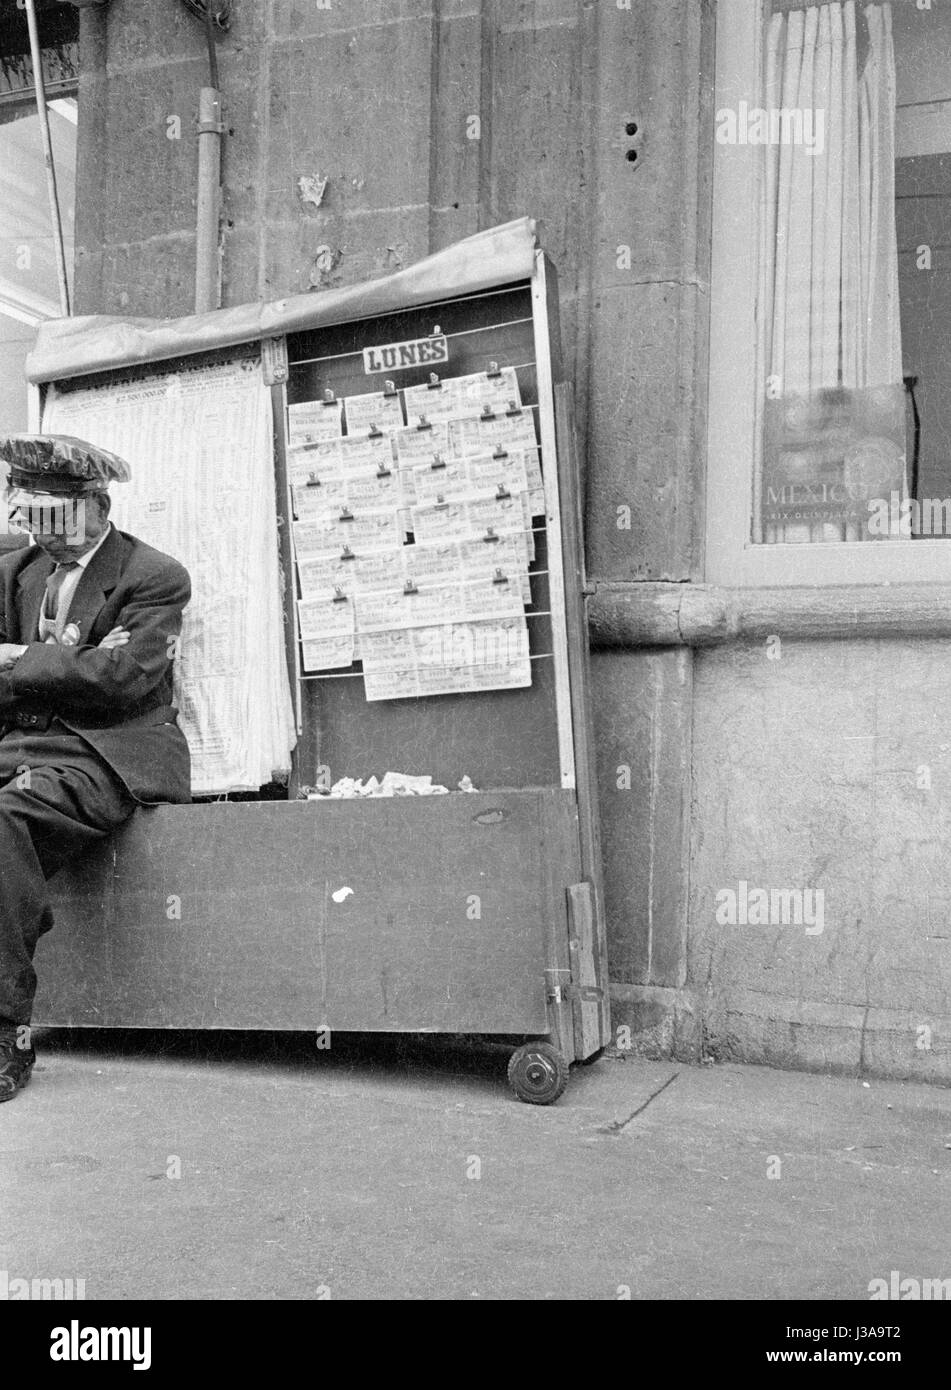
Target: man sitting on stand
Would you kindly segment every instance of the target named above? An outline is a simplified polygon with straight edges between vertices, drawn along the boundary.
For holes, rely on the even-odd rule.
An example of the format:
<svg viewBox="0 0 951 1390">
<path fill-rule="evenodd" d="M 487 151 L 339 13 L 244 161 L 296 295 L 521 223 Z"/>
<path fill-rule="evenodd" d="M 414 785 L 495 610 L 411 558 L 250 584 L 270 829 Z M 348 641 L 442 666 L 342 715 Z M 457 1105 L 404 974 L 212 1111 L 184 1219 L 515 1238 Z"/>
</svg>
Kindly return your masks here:
<svg viewBox="0 0 951 1390">
<path fill-rule="evenodd" d="M 190 801 L 190 754 L 172 702 L 173 665 L 191 581 L 183 565 L 111 524 L 109 482 L 129 480 L 129 465 L 114 455 L 66 435 L 19 435 L 0 438 L 0 457 L 10 466 L 7 500 L 11 524 L 30 533 L 35 544 L 0 555 L 0 1103 L 13 1097 L 28 1081 L 35 1059 L 29 1028 L 36 984 L 33 957 L 38 938 L 53 925 L 47 879 L 125 821 L 138 805 Z"/>
</svg>

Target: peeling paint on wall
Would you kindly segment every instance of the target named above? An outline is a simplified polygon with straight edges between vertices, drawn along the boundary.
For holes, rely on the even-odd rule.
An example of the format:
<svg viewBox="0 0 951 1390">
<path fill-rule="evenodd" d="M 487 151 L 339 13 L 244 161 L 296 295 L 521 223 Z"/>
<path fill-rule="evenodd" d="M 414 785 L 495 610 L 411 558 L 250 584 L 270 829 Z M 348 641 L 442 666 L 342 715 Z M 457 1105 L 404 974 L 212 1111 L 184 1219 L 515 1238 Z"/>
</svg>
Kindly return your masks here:
<svg viewBox="0 0 951 1390">
<path fill-rule="evenodd" d="M 320 209 L 329 180 L 327 176 L 322 178 L 318 175 L 300 175 L 297 180 L 298 195 L 301 203 L 304 207 L 309 205 L 316 209 Z"/>
<path fill-rule="evenodd" d="M 334 272 L 342 259 L 343 254 L 341 250 L 322 245 L 318 247 L 312 263 L 309 278 L 309 289 L 323 289 L 342 283 L 342 277 Z"/>
</svg>

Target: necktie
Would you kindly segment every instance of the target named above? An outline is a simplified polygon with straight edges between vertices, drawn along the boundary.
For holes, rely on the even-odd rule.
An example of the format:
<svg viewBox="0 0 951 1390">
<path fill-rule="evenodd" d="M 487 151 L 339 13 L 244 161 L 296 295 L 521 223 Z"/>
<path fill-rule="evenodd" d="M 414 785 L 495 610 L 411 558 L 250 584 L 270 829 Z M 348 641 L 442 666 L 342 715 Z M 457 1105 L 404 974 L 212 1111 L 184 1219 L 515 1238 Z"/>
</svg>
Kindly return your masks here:
<svg viewBox="0 0 951 1390">
<path fill-rule="evenodd" d="M 56 632 L 57 637 L 61 635 L 61 624 L 58 611 L 61 587 L 70 573 L 78 567 L 78 562 L 71 561 L 57 564 L 47 581 L 44 605 L 44 615 L 47 621 L 47 626 Z"/>
</svg>

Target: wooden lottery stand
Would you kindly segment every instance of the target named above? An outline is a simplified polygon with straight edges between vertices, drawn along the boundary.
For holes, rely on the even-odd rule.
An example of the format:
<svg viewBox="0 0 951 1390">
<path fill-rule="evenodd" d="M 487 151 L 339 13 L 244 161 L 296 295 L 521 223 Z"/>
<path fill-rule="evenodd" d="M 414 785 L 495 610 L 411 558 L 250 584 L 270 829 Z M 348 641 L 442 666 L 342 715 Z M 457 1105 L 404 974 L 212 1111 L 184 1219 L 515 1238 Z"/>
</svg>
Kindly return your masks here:
<svg viewBox="0 0 951 1390">
<path fill-rule="evenodd" d="M 530 687 L 368 702 L 359 670 L 304 673 L 291 602 L 286 605 L 287 641 L 296 687 L 299 739 L 286 800 L 244 800 L 142 809 L 100 854 L 58 880 L 57 927 L 38 947 L 37 1025 L 459 1033 L 495 1037 L 515 1045 L 508 1074 L 518 1097 L 549 1104 L 564 1090 L 570 1063 L 596 1058 L 609 1036 L 602 882 L 590 715 L 579 481 L 567 381 L 562 368 L 554 270 L 525 219 L 481 234 L 373 285 L 158 323 L 87 319 L 40 343 L 28 369 L 38 389 L 97 373 L 168 370 L 171 361 L 197 368 L 234 348 L 260 350 L 272 396 L 279 512 L 288 491 L 287 406 L 301 401 L 427 383 L 433 360 L 378 365 L 369 349 L 444 337 L 449 359 L 438 364 L 445 377 L 491 371 L 493 363 L 516 367 L 523 405 L 536 420 L 544 483 L 544 515 L 535 516 L 529 628 L 532 679 Z M 423 772 L 452 789 L 467 775 L 479 790 L 428 797 L 303 800 L 297 794 L 328 768 L 333 777 Z M 295 571 L 287 526 L 280 537 L 290 591 Z M 183 904 L 180 918 L 164 909 L 171 893 Z"/>
</svg>

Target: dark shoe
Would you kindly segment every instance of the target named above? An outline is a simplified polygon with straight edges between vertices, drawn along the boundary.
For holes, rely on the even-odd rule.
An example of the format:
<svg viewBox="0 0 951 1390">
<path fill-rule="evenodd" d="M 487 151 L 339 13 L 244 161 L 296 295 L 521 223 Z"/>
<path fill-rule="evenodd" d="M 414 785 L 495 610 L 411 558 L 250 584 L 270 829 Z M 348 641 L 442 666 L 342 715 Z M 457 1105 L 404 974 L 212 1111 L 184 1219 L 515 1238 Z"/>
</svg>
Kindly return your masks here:
<svg viewBox="0 0 951 1390">
<path fill-rule="evenodd" d="M 18 1045 L 18 1033 L 3 1030 L 0 1034 L 0 1103 L 11 1099 L 28 1083 L 36 1058 L 35 1051 L 32 1045 L 25 1048 Z"/>
</svg>

